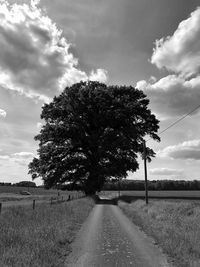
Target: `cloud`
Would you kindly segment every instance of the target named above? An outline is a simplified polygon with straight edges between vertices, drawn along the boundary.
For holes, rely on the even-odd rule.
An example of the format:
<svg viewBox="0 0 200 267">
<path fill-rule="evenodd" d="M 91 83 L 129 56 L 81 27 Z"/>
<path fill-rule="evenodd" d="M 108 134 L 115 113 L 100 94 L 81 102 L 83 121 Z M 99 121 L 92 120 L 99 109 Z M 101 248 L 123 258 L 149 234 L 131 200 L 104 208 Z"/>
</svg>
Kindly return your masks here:
<svg viewBox="0 0 200 267">
<path fill-rule="evenodd" d="M 200 140 L 192 140 L 190 141 L 186 141 L 177 145 L 167 147 L 162 150 L 160 150 L 157 154 L 158 157 L 169 158 L 173 159 L 194 160 L 200 160 Z"/>
<path fill-rule="evenodd" d="M 160 40 L 156 40 L 156 46 L 154 49 L 153 54 L 151 59 L 151 63 L 155 64 L 159 68 L 165 68 L 171 71 L 173 71 L 187 77 L 199 74 L 200 70 L 200 63 L 199 65 L 200 59 L 200 6 L 195 11 L 191 13 L 190 17 L 180 23 L 177 29 L 172 36 L 169 36 L 165 38 L 161 38 Z"/>
<path fill-rule="evenodd" d="M 28 166 L 29 162 L 33 159 L 34 155 L 35 157 L 34 153 L 28 152 L 17 152 L 19 153 L 15 153 L 8 155 L 0 155 L 0 161 L 4 160 L 3 161 L 5 165 L 5 160 L 6 162 L 11 164 L 16 163 L 17 165 Z"/>
<path fill-rule="evenodd" d="M 106 83 L 108 79 L 108 75 L 106 70 L 102 69 L 97 69 L 95 73 L 95 71 L 92 71 L 89 77 L 90 80 L 93 81 L 97 81 L 101 82 Z"/>
<path fill-rule="evenodd" d="M 32 157 L 34 157 L 34 153 L 30 152 L 18 152 L 20 153 L 15 153 L 11 155 L 15 158 L 24 159 L 34 158 Z"/>
<path fill-rule="evenodd" d="M 0 1 L 0 57 L 0 84 L 8 89 L 17 91 L 31 98 L 38 98 L 44 101 L 48 101 L 66 87 L 81 80 L 85 80 L 89 79 L 89 75 L 78 68 L 78 60 L 69 52 L 70 44 L 64 37 L 62 31 L 57 26 L 38 5 L 40 1 L 31 1 L 29 5 L 25 4 L 21 5 L 17 4 L 11 5 L 4 1 Z M 105 80 L 105 70 L 97 70 L 96 77 Z M 95 75 L 92 71 L 91 77 Z"/>
<path fill-rule="evenodd" d="M 164 175 L 162 176 L 167 175 L 179 175 L 183 174 L 183 170 L 178 169 L 162 168 L 153 168 L 155 169 L 150 169 L 150 171 L 149 171 L 151 175 Z"/>
<path fill-rule="evenodd" d="M 199 105 L 200 93 L 200 25 L 200 7 L 193 12 L 191 14 L 189 18 L 181 22 L 173 35 L 156 41 L 156 46 L 154 49 L 151 59 L 151 63 L 156 65 L 159 68 L 165 68 L 173 72 L 157 81 L 155 77 L 151 77 L 149 81 L 142 80 L 137 82 L 136 87 L 144 91 L 150 100 L 151 107 L 157 114 L 160 119 L 183 115 L 189 112 Z M 193 115 L 199 111 L 196 111 L 190 115 Z"/>
<path fill-rule="evenodd" d="M 6 115 L 6 111 L 5 111 L 2 109 L 0 109 L 0 117 L 4 117 L 5 119 Z"/>
<path fill-rule="evenodd" d="M 0 160 L 8 160 L 10 157 L 7 155 L 0 155 Z"/>
<path fill-rule="evenodd" d="M 154 111 L 164 117 L 180 116 L 189 112 L 199 105 L 200 93 L 200 76 L 187 80 L 179 76 L 173 75 L 169 75 L 153 83 L 145 81 L 141 81 L 137 82 L 136 87 L 139 89 L 144 91 L 150 99 L 150 103 Z M 194 111 L 193 115 L 196 113 Z"/>
<path fill-rule="evenodd" d="M 43 124 L 40 122 L 39 121 L 36 125 L 37 128 L 40 129 L 41 129 Z"/>
<path fill-rule="evenodd" d="M 34 153 L 28 152 L 18 152 L 20 153 L 15 153 L 11 155 L 11 160 L 20 165 L 24 166 L 28 166 L 29 162 L 33 159 L 34 155 Z"/>
</svg>

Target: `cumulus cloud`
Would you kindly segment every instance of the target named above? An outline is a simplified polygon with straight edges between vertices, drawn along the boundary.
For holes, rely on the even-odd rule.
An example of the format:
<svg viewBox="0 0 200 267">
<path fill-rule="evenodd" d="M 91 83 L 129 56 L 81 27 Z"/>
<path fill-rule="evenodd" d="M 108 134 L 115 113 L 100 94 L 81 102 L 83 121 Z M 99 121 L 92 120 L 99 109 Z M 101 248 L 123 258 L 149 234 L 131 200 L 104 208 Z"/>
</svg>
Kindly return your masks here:
<svg viewBox="0 0 200 267">
<path fill-rule="evenodd" d="M 200 160 L 200 140 L 193 140 L 189 141 L 186 141 L 177 145 L 167 147 L 157 153 L 157 156 L 166 158 L 177 159 L 185 159 L 196 160 Z"/>
<path fill-rule="evenodd" d="M 199 74 L 200 70 L 200 6 L 195 11 L 191 13 L 190 17 L 180 23 L 177 29 L 172 36 L 169 36 L 156 41 L 156 46 L 154 50 L 152 55 L 151 62 L 159 68 L 163 68 L 164 67 L 169 70 L 176 72 L 188 77 L 189 76 Z"/>
<path fill-rule="evenodd" d="M 156 41 L 156 45 L 151 59 L 151 63 L 156 65 L 159 68 L 165 68 L 175 73 L 166 76 L 157 81 L 155 77 L 151 77 L 149 81 L 138 81 L 136 87 L 144 91 L 149 98 L 152 109 L 156 112 L 160 119 L 175 116 L 179 116 L 189 112 L 199 105 L 200 93 L 200 25 L 200 7 L 193 12 L 191 14 L 189 18 L 181 22 L 173 35 Z"/>
<path fill-rule="evenodd" d="M 150 99 L 151 104 L 155 112 L 159 114 L 164 117 L 179 116 L 185 114 L 194 109 L 194 107 L 199 105 L 200 93 L 200 76 L 187 80 L 179 76 L 173 75 L 169 75 L 153 83 L 151 83 L 143 80 L 138 82 L 136 86 L 139 89 L 144 91 Z"/>
<path fill-rule="evenodd" d="M 178 169 L 162 168 L 153 168 L 155 169 L 150 169 L 150 171 L 149 171 L 151 175 L 164 175 L 162 176 L 167 175 L 179 175 L 183 174 L 183 170 Z"/>
<path fill-rule="evenodd" d="M 0 109 L 0 117 L 4 117 L 5 119 L 6 115 L 6 111 L 5 111 L 2 109 Z"/>
<path fill-rule="evenodd" d="M 39 1 L 31 1 L 29 5 L 25 4 L 21 5 L 17 4 L 11 5 L 5 1 L 0 1 L 0 78 L 0 84 L 9 89 L 16 90 L 25 95 L 33 98 L 37 97 L 45 101 L 50 99 L 66 86 L 82 80 L 86 80 L 90 78 L 86 73 L 78 68 L 78 60 L 69 52 L 70 44 L 64 37 L 62 32 L 52 20 L 47 15 L 43 10 L 38 7 Z M 96 77 L 105 80 L 105 71 L 97 70 Z M 91 77 L 95 75 L 92 71 Z"/>
<path fill-rule="evenodd" d="M 96 71 L 92 71 L 89 77 L 90 80 L 93 81 L 97 81 L 101 82 L 106 83 L 108 79 L 108 75 L 106 70 L 102 69 L 97 69 Z"/>
</svg>

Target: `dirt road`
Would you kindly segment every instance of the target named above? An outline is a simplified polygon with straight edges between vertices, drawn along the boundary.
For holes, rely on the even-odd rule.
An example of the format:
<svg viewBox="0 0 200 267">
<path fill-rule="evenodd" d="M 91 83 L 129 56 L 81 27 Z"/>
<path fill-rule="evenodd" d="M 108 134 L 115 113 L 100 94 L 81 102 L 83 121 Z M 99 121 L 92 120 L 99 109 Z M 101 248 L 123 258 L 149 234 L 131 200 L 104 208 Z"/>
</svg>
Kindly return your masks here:
<svg viewBox="0 0 200 267">
<path fill-rule="evenodd" d="M 130 221 L 117 206 L 106 204 L 98 204 L 93 210 L 78 234 L 77 238 L 72 247 L 72 252 L 66 262 L 65 267 L 73 267 L 77 266 L 88 267 L 115 267 L 113 266 L 122 267 L 126 267 L 130 266 L 139 267 L 167 267 L 172 266 L 167 261 L 166 257 L 157 246 L 153 244 L 153 240 L 148 237 L 133 224 Z"/>
</svg>

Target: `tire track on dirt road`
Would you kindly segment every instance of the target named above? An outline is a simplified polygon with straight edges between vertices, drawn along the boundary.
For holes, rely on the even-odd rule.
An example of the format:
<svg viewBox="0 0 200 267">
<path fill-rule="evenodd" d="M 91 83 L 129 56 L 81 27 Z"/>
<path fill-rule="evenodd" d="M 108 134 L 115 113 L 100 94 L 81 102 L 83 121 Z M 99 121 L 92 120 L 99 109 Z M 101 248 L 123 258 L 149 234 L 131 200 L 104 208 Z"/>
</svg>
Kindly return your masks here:
<svg viewBox="0 0 200 267">
<path fill-rule="evenodd" d="M 65 267 L 108 267 L 119 266 L 126 267 L 130 266 L 139 267 L 172 267 L 167 258 L 157 246 L 153 244 L 153 240 L 140 231 L 138 227 L 133 224 L 122 212 L 116 205 L 101 204 L 95 206 L 91 213 L 79 232 L 75 241 L 72 246 L 72 252 L 66 260 Z"/>
</svg>

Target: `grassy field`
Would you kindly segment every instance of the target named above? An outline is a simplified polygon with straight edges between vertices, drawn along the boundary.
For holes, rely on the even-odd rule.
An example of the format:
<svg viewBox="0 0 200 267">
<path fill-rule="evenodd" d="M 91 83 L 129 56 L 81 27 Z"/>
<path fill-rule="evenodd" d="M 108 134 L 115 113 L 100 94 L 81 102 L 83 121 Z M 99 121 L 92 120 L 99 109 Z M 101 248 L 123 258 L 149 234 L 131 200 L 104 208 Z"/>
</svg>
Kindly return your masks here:
<svg viewBox="0 0 200 267">
<path fill-rule="evenodd" d="M 53 189 L 47 189 L 49 190 L 42 188 L 26 187 L 10 186 L 0 186 L 0 194 L 3 193 L 12 193 L 19 194 L 21 190 L 22 191 L 28 191 L 32 194 L 37 195 L 54 195 L 58 193 L 58 192 L 62 192 L 64 191 Z"/>
<path fill-rule="evenodd" d="M 148 193 L 150 198 L 161 198 L 168 199 L 166 198 L 179 199 L 200 199 L 200 190 L 198 191 L 149 191 Z M 130 199 L 131 202 L 134 199 L 140 198 L 144 198 L 145 196 L 145 192 L 143 191 L 120 191 L 120 196 L 126 200 L 127 201 Z M 118 191 L 104 191 L 103 193 L 104 195 L 108 195 L 112 197 L 118 197 L 119 193 Z"/>
<path fill-rule="evenodd" d="M 149 235 L 152 236 L 158 245 L 174 260 L 175 266 L 182 267 L 199 267 L 200 265 L 200 201 L 196 200 L 186 200 L 182 201 L 170 200 L 150 200 L 148 207 L 141 198 L 140 200 L 133 200 L 132 202 L 128 203 L 120 201 L 118 204 L 128 217 L 145 232 Z"/>
<path fill-rule="evenodd" d="M 88 215 L 94 204 L 92 200 L 87 198 L 82 199 L 51 206 L 43 204 L 39 206 L 35 211 L 31 210 L 26 207 L 17 207 L 7 208 L 5 212 L 0 215 L 0 267 L 56 267 L 63 266 L 65 258 L 70 252 L 70 244 L 73 240 L 77 231 Z"/>
<path fill-rule="evenodd" d="M 81 195 L 80 191 L 79 193 L 75 191 L 65 191 L 53 189 L 47 190 L 43 188 L 22 187 L 6 186 L 0 186 L 0 202 L 9 202 L 9 206 L 13 201 L 13 205 L 22 204 L 27 203 L 34 199 L 39 200 L 49 200 L 52 198 L 56 198 L 59 196 L 60 200 L 63 196 L 63 199 L 67 200 L 70 194 L 71 198 L 73 196 L 76 198 Z M 27 191 L 31 193 L 31 195 L 23 195 L 19 193 L 22 191 Z M 17 201 L 16 203 L 14 202 Z"/>
</svg>

